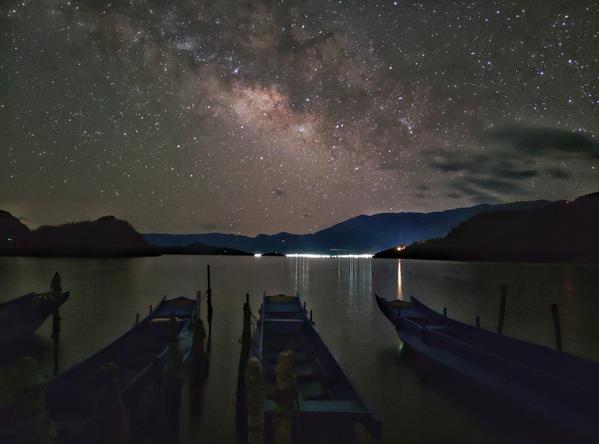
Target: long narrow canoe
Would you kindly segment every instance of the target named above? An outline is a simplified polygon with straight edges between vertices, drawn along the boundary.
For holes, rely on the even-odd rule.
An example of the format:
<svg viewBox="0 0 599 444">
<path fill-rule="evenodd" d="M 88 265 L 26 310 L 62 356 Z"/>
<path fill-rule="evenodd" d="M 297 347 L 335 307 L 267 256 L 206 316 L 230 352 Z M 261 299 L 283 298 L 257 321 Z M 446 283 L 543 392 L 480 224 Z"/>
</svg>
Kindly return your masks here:
<svg viewBox="0 0 599 444">
<path fill-rule="evenodd" d="M 61 374 L 48 383 L 46 397 L 46 406 L 50 416 L 59 429 L 59 441 L 71 443 L 82 442 L 89 437 L 91 420 L 96 407 L 97 399 L 98 371 L 105 363 L 115 363 L 118 369 L 118 379 L 122 397 L 132 435 L 139 435 L 140 429 L 151 430 L 155 423 L 152 410 L 163 407 L 157 375 L 162 375 L 169 364 L 168 359 L 169 345 L 176 336 L 184 363 L 190 356 L 196 301 L 182 297 L 172 299 L 163 299 L 150 315 L 112 343 L 89 358 Z"/>
<path fill-rule="evenodd" d="M 260 359 L 263 368 L 267 397 L 265 404 L 265 436 L 267 442 L 272 442 L 272 422 L 275 417 L 277 408 L 274 401 L 275 369 L 279 352 L 291 349 L 294 353 L 294 372 L 297 380 L 298 396 L 297 407 L 294 413 L 294 443 L 309 443 L 354 442 L 355 437 L 354 424 L 361 423 L 378 440 L 380 440 L 381 425 L 379 419 L 369 410 L 344 373 L 339 364 L 323 342 L 302 307 L 299 297 L 280 295 L 265 296 L 260 311 L 261 315 L 252 338 L 252 354 Z"/>
<path fill-rule="evenodd" d="M 378 306 L 385 316 L 391 321 L 404 344 L 470 381 L 478 384 L 500 396 L 523 407 L 582 438 L 586 438 L 595 442 L 599 434 L 599 363 L 594 362 L 545 347 L 505 336 L 460 322 L 437 313 L 414 297 L 410 301 L 387 301 L 375 295 Z"/>
<path fill-rule="evenodd" d="M 31 293 L 0 304 L 0 347 L 22 340 L 33 334 L 53 312 L 55 304 L 62 305 L 69 297 L 69 293 L 65 292 L 56 297 L 52 291 L 45 293 Z"/>
</svg>

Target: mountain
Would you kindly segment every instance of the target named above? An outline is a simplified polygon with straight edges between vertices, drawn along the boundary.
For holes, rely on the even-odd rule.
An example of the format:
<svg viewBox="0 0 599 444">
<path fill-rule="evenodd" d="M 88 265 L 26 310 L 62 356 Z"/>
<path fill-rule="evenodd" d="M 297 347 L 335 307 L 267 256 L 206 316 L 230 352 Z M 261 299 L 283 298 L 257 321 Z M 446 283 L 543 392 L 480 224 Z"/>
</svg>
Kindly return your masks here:
<svg viewBox="0 0 599 444">
<path fill-rule="evenodd" d="M 396 257 L 406 258 L 452 260 L 539 262 L 599 262 L 599 192 L 580 197 L 573 201 L 558 202 L 538 208 L 515 211 L 480 214 L 463 222 L 443 238 L 414 243 L 401 251 L 397 252 Z"/>
<path fill-rule="evenodd" d="M 142 256 L 158 254 L 154 247 L 148 244 L 142 235 L 137 232 L 129 223 L 111 216 L 102 217 L 94 221 L 87 221 L 67 224 L 59 226 L 45 226 L 32 231 L 7 212 L 1 211 L 0 216 L 0 255 L 47 256 Z"/>
<path fill-rule="evenodd" d="M 0 253 L 5 252 L 9 254 L 16 252 L 23 248 L 28 239 L 30 232 L 29 228 L 18 219 L 8 212 L 0 210 Z"/>
<path fill-rule="evenodd" d="M 400 245 L 405 245 L 416 241 L 444 236 L 461 222 L 475 215 L 495 211 L 509 211 L 544 207 L 552 202 L 540 200 L 496 205 L 486 204 L 431 213 L 383 213 L 370 216 L 361 215 L 312 234 L 292 234 L 284 232 L 272 235 L 261 234 L 255 237 L 218 233 L 194 234 L 163 234 L 151 233 L 143 235 L 150 244 L 158 247 L 171 246 L 185 246 L 197 242 L 205 243 L 217 247 L 224 247 L 259 253 L 275 251 L 281 253 L 317 253 L 322 254 L 371 253 Z"/>
</svg>

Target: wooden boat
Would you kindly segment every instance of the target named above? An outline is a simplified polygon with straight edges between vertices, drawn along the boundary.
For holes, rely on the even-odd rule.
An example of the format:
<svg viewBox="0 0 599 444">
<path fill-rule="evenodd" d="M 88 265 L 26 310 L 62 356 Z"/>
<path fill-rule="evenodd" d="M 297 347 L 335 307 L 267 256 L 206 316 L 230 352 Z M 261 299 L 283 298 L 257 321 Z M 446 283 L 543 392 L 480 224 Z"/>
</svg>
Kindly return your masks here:
<svg viewBox="0 0 599 444">
<path fill-rule="evenodd" d="M 169 365 L 169 344 L 177 338 L 183 363 L 190 357 L 195 316 L 196 301 L 182 297 L 172 299 L 163 298 L 159 305 L 142 321 L 112 343 L 84 361 L 61 374 L 48 383 L 46 395 L 46 407 L 51 419 L 55 422 L 59 431 L 59 442 L 65 443 L 88 442 L 93 416 L 96 412 L 98 379 L 99 370 L 105 363 L 113 363 L 117 365 L 120 391 L 132 436 L 133 441 L 140 441 L 140 436 L 152 434 L 158 420 L 164 413 L 164 386 L 161 377 Z"/>
<path fill-rule="evenodd" d="M 69 297 L 69 292 L 59 292 L 56 297 L 54 292 L 49 292 L 45 293 L 31 293 L 0 304 L 0 347 L 23 340 L 35 332 L 53 312 L 55 304 L 62 305 Z"/>
<path fill-rule="evenodd" d="M 596 442 L 599 430 L 599 364 L 591 361 L 524 341 L 508 337 L 454 320 L 434 311 L 413 296 L 411 301 L 387 301 L 375 295 L 379 308 L 395 327 L 397 332 L 404 344 L 440 364 L 446 369 L 516 405 L 544 418 L 556 426 L 575 436 Z"/>
<path fill-rule="evenodd" d="M 368 409 L 344 373 L 337 361 L 322 341 L 301 305 L 299 297 L 278 295 L 265 296 L 260 310 L 261 316 L 252 337 L 252 354 L 261 360 L 267 395 L 265 406 L 265 442 L 273 442 L 273 422 L 277 408 L 274 400 L 275 368 L 279 352 L 291 349 L 294 353 L 294 371 L 297 382 L 298 394 L 297 407 L 293 417 L 293 443 L 309 443 L 354 442 L 355 436 L 354 425 L 359 422 L 378 440 L 380 440 L 381 426 L 379 419 Z"/>
</svg>

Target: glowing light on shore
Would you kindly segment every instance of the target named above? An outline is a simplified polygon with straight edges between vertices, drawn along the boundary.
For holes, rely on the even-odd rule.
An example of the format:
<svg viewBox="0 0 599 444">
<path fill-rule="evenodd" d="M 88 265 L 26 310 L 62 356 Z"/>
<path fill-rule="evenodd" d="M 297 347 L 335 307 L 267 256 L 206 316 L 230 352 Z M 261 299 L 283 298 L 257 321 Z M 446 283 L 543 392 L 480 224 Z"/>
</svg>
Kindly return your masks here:
<svg viewBox="0 0 599 444">
<path fill-rule="evenodd" d="M 403 250 L 407 247 L 405 245 L 401 245 L 396 247 L 396 251 L 398 251 L 398 252 Z"/>
<path fill-rule="evenodd" d="M 300 253 L 299 253 L 294 253 L 290 254 L 286 254 L 286 257 L 295 258 L 372 258 L 374 254 L 341 254 L 337 255 L 325 254 Z"/>
<path fill-rule="evenodd" d="M 254 257 L 260 257 L 263 255 L 260 253 L 256 253 L 255 252 Z"/>
</svg>

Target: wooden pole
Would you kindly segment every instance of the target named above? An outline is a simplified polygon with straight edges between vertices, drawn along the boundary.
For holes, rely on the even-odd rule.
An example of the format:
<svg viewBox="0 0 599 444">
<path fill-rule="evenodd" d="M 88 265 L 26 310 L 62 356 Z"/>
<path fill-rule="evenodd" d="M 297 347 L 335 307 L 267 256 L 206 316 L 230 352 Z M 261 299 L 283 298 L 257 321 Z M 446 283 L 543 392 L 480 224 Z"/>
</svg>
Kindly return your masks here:
<svg viewBox="0 0 599 444">
<path fill-rule="evenodd" d="M 252 357 L 248 363 L 246 375 L 247 393 L 247 412 L 248 444 L 264 444 L 264 404 L 265 392 L 262 369 L 260 361 L 256 357 Z"/>
<path fill-rule="evenodd" d="M 312 309 L 310 309 L 309 314 L 309 318 L 311 323 L 314 324 L 313 317 L 313 313 Z"/>
<path fill-rule="evenodd" d="M 560 319 L 559 313 L 559 309 L 557 304 L 551 304 L 551 308 L 554 326 L 555 334 L 556 348 L 560 351 L 562 351 L 562 339 Z"/>
<path fill-rule="evenodd" d="M 476 327 L 479 328 L 480 328 L 480 317 L 478 316 L 476 316 Z"/>
<path fill-rule="evenodd" d="M 498 324 L 497 330 L 499 334 L 503 334 L 506 305 L 506 301 L 508 286 L 507 284 L 502 284 L 500 288 L 501 295 L 500 304 L 500 308 Z"/>
<path fill-rule="evenodd" d="M 209 331 L 209 335 L 211 332 L 212 320 L 213 316 L 212 293 L 211 284 L 211 280 L 210 265 L 207 265 L 207 281 L 208 285 L 207 292 L 207 318 Z"/>
<path fill-rule="evenodd" d="M 151 315 L 153 311 L 153 307 L 150 303 L 149 308 L 149 314 Z"/>
<path fill-rule="evenodd" d="M 446 318 L 447 316 L 447 307 L 443 307 L 443 314 Z"/>
<path fill-rule="evenodd" d="M 201 311 L 201 291 L 197 291 L 196 294 L 196 318 L 199 319 L 200 319 Z"/>
<path fill-rule="evenodd" d="M 58 362 L 59 344 L 61 327 L 60 322 L 61 320 L 59 311 L 61 303 L 62 295 L 61 277 L 57 271 L 53 277 L 51 284 L 53 309 L 52 314 L 52 332 L 51 337 L 54 344 L 54 377 L 58 374 L 59 367 Z"/>
<path fill-rule="evenodd" d="M 135 325 L 138 326 L 139 324 L 140 314 L 138 313 L 136 313 L 136 318 Z"/>
<path fill-rule="evenodd" d="M 193 327 L 193 333 L 191 355 L 191 368 L 192 372 L 191 377 L 191 382 L 194 387 L 198 387 L 208 377 L 209 362 L 205 351 L 204 344 L 207 335 L 202 320 L 197 318 Z"/>
<path fill-rule="evenodd" d="M 246 384 L 246 372 L 248 364 L 251 338 L 251 311 L 249 303 L 249 294 L 246 294 L 246 300 L 243 306 L 243 314 L 242 335 L 240 340 L 241 348 L 238 369 L 238 376 L 236 392 L 236 419 L 239 442 L 246 442 L 248 438 L 248 412 Z"/>
</svg>

